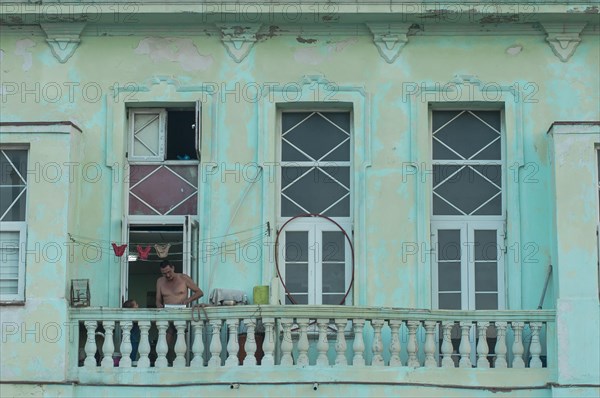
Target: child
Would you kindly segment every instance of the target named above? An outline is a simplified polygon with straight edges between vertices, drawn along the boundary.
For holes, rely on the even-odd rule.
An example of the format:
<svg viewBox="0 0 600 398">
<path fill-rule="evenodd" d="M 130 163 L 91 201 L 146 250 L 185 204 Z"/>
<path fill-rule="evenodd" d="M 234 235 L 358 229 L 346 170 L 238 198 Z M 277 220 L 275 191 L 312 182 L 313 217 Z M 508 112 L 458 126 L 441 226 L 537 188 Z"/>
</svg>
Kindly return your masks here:
<svg viewBox="0 0 600 398">
<path fill-rule="evenodd" d="M 132 348 L 130 356 L 133 365 L 137 364 L 138 349 L 141 336 L 141 333 L 137 322 L 133 322 L 133 325 L 131 330 L 130 337 Z M 135 308 L 133 309 L 140 308 L 135 300 L 128 300 L 123 303 L 123 308 Z"/>
</svg>

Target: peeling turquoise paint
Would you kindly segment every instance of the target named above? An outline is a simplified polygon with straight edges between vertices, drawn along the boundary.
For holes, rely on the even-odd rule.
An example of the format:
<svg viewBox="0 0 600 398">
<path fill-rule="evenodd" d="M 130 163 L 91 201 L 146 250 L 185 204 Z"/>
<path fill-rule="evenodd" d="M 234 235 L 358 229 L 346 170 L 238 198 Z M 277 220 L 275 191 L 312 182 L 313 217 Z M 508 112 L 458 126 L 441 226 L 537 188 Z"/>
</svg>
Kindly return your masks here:
<svg viewBox="0 0 600 398">
<path fill-rule="evenodd" d="M 261 98 L 247 100 L 243 88 L 250 84 L 300 84 L 304 75 L 320 75 L 338 87 L 364 88 L 364 99 L 351 101 L 344 91 L 333 93 L 353 105 L 355 141 L 352 187 L 356 253 L 354 304 L 430 309 L 432 297 L 429 231 L 431 171 L 428 105 L 463 106 L 486 104 L 504 108 L 505 133 L 515 135 L 514 126 L 522 130 L 522 160 L 518 141 L 505 142 L 505 174 L 508 196 L 519 205 L 520 217 L 507 214 L 509 242 L 506 261 L 508 309 L 537 309 L 549 263 L 556 267 L 542 306 L 559 311 L 558 336 L 548 349 L 558 351 L 558 365 L 533 379 L 529 389 L 510 390 L 511 383 L 526 378 L 522 375 L 498 378 L 508 391 L 477 390 L 486 374 L 477 369 L 456 373 L 444 380 L 460 387 L 424 387 L 426 377 L 411 385 L 410 377 L 395 385 L 322 384 L 318 395 L 391 396 L 543 396 L 597 396 L 595 361 L 584 352 L 598 347 L 598 286 L 592 282 L 598 254 L 594 250 L 594 220 L 598 218 L 592 152 L 600 137 L 586 131 L 585 145 L 578 141 L 580 130 L 562 135 L 546 133 L 554 121 L 598 121 L 600 87 L 597 9 L 587 8 L 589 19 L 577 5 L 525 1 L 538 11 L 529 17 L 539 20 L 588 21 L 575 52 L 567 62 L 560 62 L 533 21 L 502 23 L 503 15 L 478 14 L 463 25 L 421 14 L 393 64 L 382 59 L 363 20 L 407 19 L 402 11 L 379 10 L 375 4 L 349 10 L 338 4 L 342 21 L 328 24 L 272 22 L 270 33 L 253 42 L 248 55 L 238 64 L 227 53 L 214 22 L 189 20 L 204 15 L 151 4 L 135 4 L 158 14 L 163 30 L 154 30 L 154 22 L 109 27 L 89 22 L 72 57 L 63 65 L 52 54 L 42 31 L 21 31 L 26 25 L 8 24 L 0 37 L 3 89 L 1 122 L 74 121 L 83 130 L 64 133 L 25 132 L 2 126 L 1 144 L 30 144 L 30 162 L 96 164 L 103 175 L 96 183 L 83 178 L 79 169 L 75 183 L 31 183 L 28 193 L 28 249 L 38 242 L 67 242 L 69 232 L 107 243 L 122 240 L 127 187 L 121 178 L 114 182 L 115 167 L 122 175 L 129 141 L 125 107 L 137 103 L 193 102 L 203 98 L 203 158 L 216 166 L 216 173 L 199 183 L 203 199 L 198 204 L 201 240 L 268 222 L 276 228 L 276 202 L 276 182 L 256 181 L 233 218 L 235 209 L 250 184 L 239 175 L 223 173 L 248 163 L 277 161 L 278 145 L 276 123 L 269 92 L 263 90 Z M 2 308 L 2 322 L 68 323 L 69 279 L 84 278 L 91 280 L 92 306 L 119 307 L 121 300 L 121 265 L 107 246 L 99 259 L 91 261 L 80 251 L 57 262 L 27 260 L 25 306 Z M 21 344 L 21 335 L 7 336 L 3 329 L 2 396 L 21 395 L 51 396 L 144 395 L 140 387 L 120 386 L 98 388 L 84 383 L 71 385 L 73 344 L 64 339 L 54 343 Z M 268 284 L 275 271 L 267 246 L 258 262 L 213 258 L 199 264 L 200 286 L 205 290 L 225 286 L 251 292 L 254 286 Z M 511 104 L 509 96 L 483 102 L 481 91 L 471 96 L 465 87 L 458 99 L 440 90 L 414 95 L 409 89 L 449 85 L 457 75 L 475 75 L 482 83 L 519 88 L 519 104 Z M 239 392 L 229 390 L 229 384 L 203 386 L 202 395 L 282 395 L 299 396 L 313 394 L 309 384 L 290 384 L 283 386 L 242 386 Z M 64 91 L 60 101 L 51 101 L 42 90 L 39 101 L 6 92 L 6 83 L 58 83 Z M 153 396 L 197 394 L 198 386 L 153 387 Z M 85 100 L 82 85 L 94 82 L 102 91 L 98 101 Z M 167 380 L 153 371 L 122 379 L 150 382 Z M 146 91 L 116 94 L 112 87 L 147 84 Z M 178 88 L 216 84 L 215 96 Z M 307 381 L 330 369 L 299 369 L 300 378 Z M 368 329 L 365 356 L 370 359 L 373 330 Z M 66 84 L 76 83 L 73 100 L 66 99 Z M 146 83 L 159 77 L 173 78 L 179 83 Z M 285 378 L 286 372 L 275 372 L 258 380 Z M 301 107 L 321 98 L 303 94 Z M 585 331 L 586 348 L 578 345 L 578 332 Z M 412 255 L 405 244 L 418 245 L 418 252 Z M 388 345 L 391 334 L 386 330 L 381 338 Z M 225 383 L 229 376 L 221 373 L 215 380 Z M 32 381 L 39 384 L 18 385 L 11 382 Z M 97 9 L 107 11 L 107 5 L 96 4 Z M 403 369 L 398 373 L 427 372 Z M 501 0 L 499 7 L 515 6 Z M 386 37 L 393 43 L 397 31 Z M 560 176 L 568 165 L 571 174 Z M 479 21 L 489 16 L 495 23 Z M 550 379 L 557 387 L 543 384 Z M 236 87 L 243 91 L 226 94 Z M 406 169 L 414 161 L 416 169 Z"/>
</svg>

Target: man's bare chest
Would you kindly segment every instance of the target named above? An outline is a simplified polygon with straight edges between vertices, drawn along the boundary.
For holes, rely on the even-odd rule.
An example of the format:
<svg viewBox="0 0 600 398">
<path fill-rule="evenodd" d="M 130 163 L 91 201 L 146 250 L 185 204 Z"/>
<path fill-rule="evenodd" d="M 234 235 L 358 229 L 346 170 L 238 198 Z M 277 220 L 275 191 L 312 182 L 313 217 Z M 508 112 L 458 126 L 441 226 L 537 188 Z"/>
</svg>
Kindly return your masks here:
<svg viewBox="0 0 600 398">
<path fill-rule="evenodd" d="M 178 294 L 185 293 L 187 289 L 186 286 L 185 282 L 181 280 L 175 280 L 177 281 L 168 282 L 168 281 L 164 283 L 161 287 L 163 294 Z"/>
</svg>

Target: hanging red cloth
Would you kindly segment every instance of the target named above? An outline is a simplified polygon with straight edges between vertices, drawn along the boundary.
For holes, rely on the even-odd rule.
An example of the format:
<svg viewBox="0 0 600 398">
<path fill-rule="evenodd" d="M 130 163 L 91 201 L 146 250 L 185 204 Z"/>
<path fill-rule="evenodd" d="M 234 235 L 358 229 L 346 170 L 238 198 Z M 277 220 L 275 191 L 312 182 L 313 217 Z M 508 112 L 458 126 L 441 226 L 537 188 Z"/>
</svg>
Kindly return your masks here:
<svg viewBox="0 0 600 398">
<path fill-rule="evenodd" d="M 114 243 L 112 243 L 112 247 L 116 256 L 119 257 L 123 256 L 124 253 L 127 246 L 127 244 L 125 244 L 118 246 Z"/>
<path fill-rule="evenodd" d="M 137 251 L 139 255 L 139 259 L 144 260 L 146 260 L 151 249 L 151 246 L 147 246 L 146 248 L 143 248 L 139 245 L 137 245 Z"/>
</svg>

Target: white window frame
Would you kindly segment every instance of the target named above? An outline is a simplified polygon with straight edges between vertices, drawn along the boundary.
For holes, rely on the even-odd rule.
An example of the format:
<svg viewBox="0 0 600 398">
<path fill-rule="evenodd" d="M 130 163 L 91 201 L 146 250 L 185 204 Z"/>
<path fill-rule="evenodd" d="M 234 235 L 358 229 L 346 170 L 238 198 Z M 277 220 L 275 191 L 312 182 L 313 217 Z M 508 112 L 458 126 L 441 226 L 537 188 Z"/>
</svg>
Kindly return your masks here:
<svg viewBox="0 0 600 398">
<path fill-rule="evenodd" d="M 500 113 L 500 138 L 501 160 L 474 160 L 464 161 L 459 164 L 475 165 L 500 165 L 502 173 L 501 184 L 502 207 L 501 215 L 433 215 L 433 182 L 429 185 L 431 198 L 431 218 L 430 222 L 431 234 L 431 245 L 433 252 L 431 259 L 431 271 L 432 309 L 439 309 L 437 238 L 437 231 L 441 229 L 461 229 L 461 249 L 463 253 L 461 257 L 461 310 L 475 310 L 475 275 L 474 244 L 474 230 L 497 230 L 498 258 L 497 262 L 498 274 L 498 310 L 505 309 L 507 305 L 506 282 L 506 258 L 504 254 L 506 250 L 506 205 L 507 191 L 506 144 L 505 110 L 489 107 L 482 108 L 465 106 L 457 107 L 444 107 L 429 108 L 429 134 L 430 150 L 429 155 L 433 169 L 433 165 L 458 164 L 457 160 L 433 160 L 433 122 L 433 113 L 437 111 L 496 111 Z M 466 235 L 469 252 L 464 252 L 465 246 L 462 247 L 463 231 Z M 463 291 L 466 287 L 467 291 Z"/>
<path fill-rule="evenodd" d="M 281 255 L 280 259 L 280 273 L 285 282 L 286 261 L 285 263 L 286 254 L 285 251 L 286 245 L 285 232 L 308 232 L 308 305 L 322 305 L 322 269 L 323 265 L 322 250 L 323 246 L 322 239 L 322 232 L 338 232 L 343 233 L 336 225 L 324 219 L 312 219 L 308 220 L 303 218 L 295 220 L 286 226 L 280 237 L 280 251 Z M 344 235 L 345 284 L 343 293 L 347 293 L 352 277 L 352 264 L 350 244 Z M 348 294 L 343 305 L 352 305 L 352 295 Z M 282 288 L 280 299 L 281 303 L 285 303 L 287 294 Z M 340 223 L 340 225 L 348 233 L 351 223 Z"/>
<path fill-rule="evenodd" d="M 26 240 L 27 230 L 28 206 L 27 207 L 29 191 L 28 182 L 26 180 L 25 197 L 25 220 L 21 221 L 0 221 L 0 232 L 19 232 L 19 241 L 18 248 L 19 252 L 18 265 L 19 263 L 18 271 L 17 294 L 0 294 L 0 302 L 20 302 L 25 301 L 25 279 L 27 239 Z M 0 150 L 4 151 L 19 150 L 27 151 L 27 162 L 29 165 L 29 148 L 19 145 L 15 146 L 1 146 Z"/>
<path fill-rule="evenodd" d="M 354 191 L 353 186 L 354 152 L 353 148 L 354 140 L 354 131 L 353 127 L 354 113 L 353 109 L 345 108 L 334 108 L 322 103 L 323 107 L 315 106 L 308 108 L 286 108 L 277 110 L 277 149 L 278 169 L 276 175 L 277 186 L 276 197 L 276 213 L 278 220 L 278 231 L 291 217 L 281 215 L 282 169 L 284 167 L 337 167 L 349 167 L 349 217 L 330 217 L 338 223 L 353 240 L 353 211 Z M 282 161 L 282 121 L 284 113 L 293 113 L 295 112 L 347 112 L 349 116 L 350 150 L 350 156 L 349 161 L 321 161 L 317 163 L 309 161 Z M 342 232 L 337 226 L 327 219 L 316 217 L 308 219 L 297 219 L 287 224 L 282 234 L 278 252 L 280 273 L 285 282 L 285 231 L 304 231 L 309 231 L 309 247 L 311 251 L 311 234 L 315 239 L 312 243 L 313 248 L 320 245 L 322 238 L 321 232 L 334 231 Z M 309 284 L 308 301 L 309 305 L 320 305 L 322 301 L 322 270 L 321 251 L 312 249 L 313 259 L 311 268 L 310 254 L 309 255 Z M 345 272 L 345 287 L 347 292 L 352 276 L 352 254 L 348 240 L 344 236 L 345 248 L 345 259 L 346 263 Z M 352 305 L 352 292 L 349 292 L 343 305 Z M 286 304 L 286 292 L 281 288 L 280 297 L 281 303 Z M 310 233 L 309 228 L 316 228 Z"/>
<path fill-rule="evenodd" d="M 167 227 L 182 226 L 183 245 L 182 248 L 184 255 L 183 254 L 182 272 L 191 277 L 198 285 L 199 265 L 199 254 L 197 251 L 199 247 L 198 235 L 199 225 L 196 219 L 190 216 L 134 216 L 127 220 L 123 233 L 122 242 L 127 243 L 126 253 L 121 257 L 123 262 L 121 269 L 121 301 L 129 299 L 129 264 L 127 254 L 132 249 L 129 240 L 131 226 L 162 226 Z"/>
<path fill-rule="evenodd" d="M 166 130 L 167 110 L 164 108 L 134 108 L 129 110 L 129 147 L 128 158 L 130 162 L 146 161 L 155 162 L 161 162 L 165 160 L 166 144 Z M 134 131 L 135 119 L 137 115 L 157 115 L 159 124 L 158 141 L 158 153 L 154 156 L 146 156 L 136 155 L 134 150 L 135 146 L 135 135 Z"/>
<path fill-rule="evenodd" d="M 19 253 L 18 264 L 19 264 L 18 271 L 17 294 L 0 294 L 0 302 L 6 302 L 25 301 L 25 283 L 26 251 L 26 240 L 27 222 L 15 222 L 11 221 L 7 222 L 0 222 L 0 232 L 19 232 L 19 238 L 18 248 Z"/>
<path fill-rule="evenodd" d="M 460 230 L 461 236 L 461 256 L 460 260 L 461 266 L 461 310 L 475 310 L 476 297 L 475 282 L 475 259 L 474 230 L 497 230 L 497 256 L 498 310 L 502 310 L 506 309 L 506 292 L 505 271 L 503 266 L 505 249 L 504 244 L 504 223 L 500 221 L 465 221 L 461 223 L 454 221 L 441 221 L 432 223 L 432 244 L 434 255 L 432 259 L 434 266 L 432 270 L 432 282 L 434 294 L 433 301 L 433 308 L 438 309 L 439 305 L 438 253 L 438 230 Z"/>
<path fill-rule="evenodd" d="M 598 215 L 596 232 L 597 244 L 597 251 L 598 273 L 598 279 L 599 299 L 600 297 L 600 174 L 596 175 L 597 187 L 597 203 Z M 595 149 L 596 149 L 596 161 L 598 164 L 596 167 L 596 174 L 600 168 L 600 145 L 597 145 Z"/>
<path fill-rule="evenodd" d="M 158 107 L 130 108 L 128 112 L 129 125 L 128 128 L 128 162 L 133 163 L 155 162 L 180 164 L 191 163 L 199 163 L 201 159 L 202 131 L 202 122 L 201 118 L 202 110 L 202 102 L 199 100 L 195 102 L 195 129 L 194 140 L 197 159 L 185 161 L 173 160 L 166 160 L 167 146 L 167 124 L 168 110 L 182 106 L 182 104 L 176 102 L 172 103 L 167 107 L 162 106 Z M 140 114 L 153 115 L 157 115 L 159 119 L 158 154 L 154 156 L 144 156 L 136 155 L 134 150 L 135 146 L 134 128 L 135 116 Z"/>
</svg>

